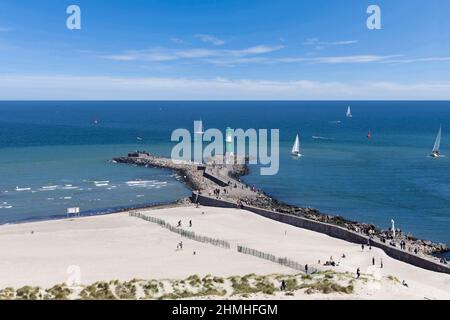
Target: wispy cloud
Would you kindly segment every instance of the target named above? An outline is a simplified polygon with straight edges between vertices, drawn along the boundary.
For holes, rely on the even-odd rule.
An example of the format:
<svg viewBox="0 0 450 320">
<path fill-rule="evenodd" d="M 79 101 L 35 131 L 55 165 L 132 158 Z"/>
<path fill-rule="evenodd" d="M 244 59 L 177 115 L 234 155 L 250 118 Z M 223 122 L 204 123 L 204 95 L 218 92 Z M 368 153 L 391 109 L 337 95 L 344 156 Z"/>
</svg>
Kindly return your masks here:
<svg viewBox="0 0 450 320">
<path fill-rule="evenodd" d="M 406 83 L 392 82 L 335 82 L 303 80 L 287 81 L 275 81 L 219 78 L 205 79 L 175 78 L 147 78 L 125 77 L 89 76 L 72 76 L 64 75 L 56 76 L 34 75 L 0 75 L 0 95 L 7 100 L 154 100 L 170 99 L 175 100 L 321 100 L 362 100 L 366 99 L 375 100 L 397 99 L 450 100 L 450 82 L 410 82 Z"/>
<path fill-rule="evenodd" d="M 170 49 L 162 47 L 158 47 L 145 50 L 131 50 L 116 54 L 102 55 L 102 58 L 118 61 L 137 61 L 168 62 L 180 60 L 189 60 L 192 62 L 205 63 L 223 67 L 231 67 L 240 65 L 257 64 L 297 64 L 301 63 L 310 64 L 365 64 L 372 63 L 395 64 L 417 63 L 450 62 L 450 56 L 434 57 L 410 57 L 400 54 L 385 55 L 373 54 L 321 56 L 274 56 L 269 54 L 281 50 L 286 47 L 279 45 L 259 45 L 240 49 L 221 49 L 199 48 Z"/>
<path fill-rule="evenodd" d="M 189 43 L 184 40 L 179 38 L 173 37 L 175 38 L 171 38 L 170 41 L 176 44 L 186 44 Z"/>
<path fill-rule="evenodd" d="M 389 60 L 389 59 L 401 57 L 401 55 L 352 55 L 348 56 L 338 56 L 318 57 L 310 58 L 308 61 L 315 63 L 335 64 L 339 64 L 360 63 L 381 62 Z"/>
<path fill-rule="evenodd" d="M 242 64 L 281 64 L 307 63 L 310 64 L 348 64 L 367 63 L 388 62 L 390 59 L 403 57 L 401 55 L 351 55 L 347 56 L 335 56 L 313 57 L 298 56 L 298 57 L 293 56 L 289 57 L 279 57 L 275 58 L 271 57 L 257 57 L 245 58 L 231 59 L 227 58 L 223 59 L 208 59 L 207 61 L 213 64 L 225 66 L 230 66 Z"/>
<path fill-rule="evenodd" d="M 285 47 L 280 45 L 274 46 L 259 45 L 242 49 L 225 50 L 198 48 L 178 49 L 170 49 L 159 47 L 146 50 L 132 50 L 117 54 L 105 55 L 100 57 L 118 61 L 146 61 L 161 62 L 178 60 L 183 59 L 190 59 L 217 65 L 228 66 L 243 64 L 257 63 L 262 64 L 291 63 L 297 63 L 338 64 L 364 63 L 388 61 L 390 59 L 403 57 L 400 55 L 359 55 L 337 56 L 313 57 L 269 57 L 264 55 L 283 49 Z"/>
<path fill-rule="evenodd" d="M 171 61 L 183 59 L 197 59 L 195 60 L 210 58 L 236 58 L 254 55 L 259 55 L 268 53 L 282 49 L 284 46 L 268 46 L 260 45 L 242 49 L 226 50 L 209 49 L 199 48 L 177 49 L 170 49 L 159 47 L 146 50 L 132 50 L 117 54 L 107 55 L 100 56 L 103 58 L 120 61 L 155 61 L 159 62 L 166 61 Z"/>
<path fill-rule="evenodd" d="M 307 45 L 314 45 L 333 46 L 346 45 L 355 44 L 359 42 L 357 40 L 353 40 L 333 41 L 329 42 L 325 41 L 321 41 L 317 38 L 311 38 L 309 39 L 308 39 L 302 44 Z"/>
<path fill-rule="evenodd" d="M 448 62 L 450 61 L 450 57 L 446 56 L 448 57 L 442 56 L 444 57 L 433 57 L 413 58 L 394 59 L 390 59 L 382 62 L 385 63 L 390 63 L 394 64 L 398 63 L 399 64 L 406 63 L 410 63 L 429 62 Z"/>
<path fill-rule="evenodd" d="M 306 39 L 303 43 L 303 45 L 310 46 L 315 46 L 316 51 L 317 50 L 321 50 L 329 47 L 350 45 L 358 43 L 358 41 L 356 40 L 350 40 L 330 41 L 322 41 L 318 38 L 309 38 L 311 39 Z"/>
<path fill-rule="evenodd" d="M 216 46 L 220 46 L 225 44 L 225 41 L 217 37 L 211 35 L 205 34 L 198 34 L 194 36 L 194 37 L 200 40 L 200 41 L 212 44 Z"/>
</svg>

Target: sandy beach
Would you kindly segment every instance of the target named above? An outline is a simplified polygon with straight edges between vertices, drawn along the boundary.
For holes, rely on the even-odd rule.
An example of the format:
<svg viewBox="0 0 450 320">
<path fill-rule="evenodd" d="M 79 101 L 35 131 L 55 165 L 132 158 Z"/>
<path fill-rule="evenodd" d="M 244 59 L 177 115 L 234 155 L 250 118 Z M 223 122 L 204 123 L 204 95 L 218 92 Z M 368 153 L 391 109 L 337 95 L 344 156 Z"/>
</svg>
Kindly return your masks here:
<svg viewBox="0 0 450 320">
<path fill-rule="evenodd" d="M 193 231 L 197 234 L 228 241 L 232 248 L 226 249 L 184 238 L 158 225 L 139 218 L 129 216 L 128 212 L 107 215 L 0 226 L 0 288 L 32 285 L 46 288 L 56 284 L 66 282 L 75 268 L 79 268 L 81 284 L 86 285 L 99 281 L 142 279 L 184 279 L 192 275 L 204 276 L 209 274 L 222 277 L 244 275 L 252 273 L 263 275 L 277 274 L 292 275 L 299 272 L 293 269 L 237 252 L 236 246 L 240 245 L 290 259 L 322 271 L 330 269 L 338 273 L 348 272 L 348 277 L 354 277 L 358 266 L 365 278 L 365 282 L 357 280 L 354 293 L 347 295 L 334 293 L 330 295 L 316 294 L 309 295 L 300 290 L 288 297 L 277 294 L 267 297 L 305 299 L 316 298 L 397 299 L 450 299 L 450 276 L 418 268 L 390 258 L 382 250 L 375 248 L 362 250 L 361 246 L 326 236 L 322 234 L 294 227 L 264 218 L 244 210 L 188 206 L 170 208 L 139 210 L 143 214 L 163 219 L 174 226 L 181 220 L 183 229 Z M 339 265 L 334 267 L 322 265 L 332 258 Z M 183 250 L 177 249 L 179 241 L 183 241 Z M 408 287 L 401 284 L 404 279 Z"/>
</svg>

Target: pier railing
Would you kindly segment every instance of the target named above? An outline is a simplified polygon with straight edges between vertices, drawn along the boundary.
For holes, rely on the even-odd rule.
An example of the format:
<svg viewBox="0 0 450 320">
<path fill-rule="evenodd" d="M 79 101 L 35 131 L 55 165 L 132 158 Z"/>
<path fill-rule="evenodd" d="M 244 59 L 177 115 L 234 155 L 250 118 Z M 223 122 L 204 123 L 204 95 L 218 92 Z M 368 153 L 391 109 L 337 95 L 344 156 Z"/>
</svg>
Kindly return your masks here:
<svg viewBox="0 0 450 320">
<path fill-rule="evenodd" d="M 139 212 L 130 212 L 129 215 L 130 216 L 139 218 L 149 222 L 157 224 L 162 227 L 180 235 L 183 237 L 199 242 L 211 244 L 215 246 L 227 249 L 230 249 L 230 245 L 227 241 L 199 235 L 195 234 L 195 232 L 186 230 L 168 223 L 162 219 L 144 214 Z"/>
<path fill-rule="evenodd" d="M 305 265 L 296 262 L 285 257 L 281 258 L 282 257 L 276 257 L 276 256 L 272 254 L 266 253 L 253 249 L 238 245 L 236 250 L 240 253 L 250 255 L 282 265 L 299 271 L 310 273 L 314 273 L 316 270 L 313 268 L 308 268 L 308 270 L 305 269 Z"/>
</svg>

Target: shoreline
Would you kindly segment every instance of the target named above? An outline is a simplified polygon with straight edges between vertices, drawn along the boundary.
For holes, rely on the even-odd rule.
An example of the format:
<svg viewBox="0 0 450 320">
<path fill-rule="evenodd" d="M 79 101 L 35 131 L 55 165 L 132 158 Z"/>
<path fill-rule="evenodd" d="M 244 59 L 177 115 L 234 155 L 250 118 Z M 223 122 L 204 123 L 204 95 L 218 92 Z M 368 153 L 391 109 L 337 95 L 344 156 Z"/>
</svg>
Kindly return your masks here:
<svg viewBox="0 0 450 320">
<path fill-rule="evenodd" d="M 96 210 L 91 210 L 82 212 L 78 215 L 55 215 L 46 217 L 38 218 L 26 218 L 21 220 L 17 220 L 3 223 L 0 223 L 0 226 L 19 225 L 30 223 L 35 223 L 51 221 L 56 221 L 68 219 L 88 217 L 103 216 L 113 214 L 126 212 L 138 210 L 157 209 L 164 208 L 170 208 L 184 205 L 188 202 L 188 198 L 181 198 L 175 200 L 166 202 L 148 203 L 140 205 L 132 206 L 120 206 L 104 208 Z"/>
</svg>

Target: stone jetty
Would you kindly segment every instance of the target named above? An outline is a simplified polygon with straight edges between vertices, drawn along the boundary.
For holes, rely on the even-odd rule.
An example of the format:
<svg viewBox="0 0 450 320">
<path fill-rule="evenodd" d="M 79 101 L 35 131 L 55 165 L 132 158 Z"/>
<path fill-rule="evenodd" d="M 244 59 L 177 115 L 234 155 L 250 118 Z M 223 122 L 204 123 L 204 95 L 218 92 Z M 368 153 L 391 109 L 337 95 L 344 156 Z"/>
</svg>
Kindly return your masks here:
<svg viewBox="0 0 450 320">
<path fill-rule="evenodd" d="M 391 245 L 415 254 L 421 254 L 429 256 L 439 253 L 448 252 L 450 249 L 444 244 L 418 239 L 397 229 L 396 236 L 393 240 L 391 230 L 378 230 L 374 225 L 347 220 L 340 216 L 325 214 L 315 209 L 298 207 L 281 202 L 254 186 L 250 186 L 239 179 L 248 173 L 248 168 L 246 164 L 216 164 L 222 162 L 210 161 L 206 164 L 201 164 L 190 162 L 174 162 L 170 159 L 161 157 L 142 151 L 136 151 L 125 157 L 114 158 L 115 162 L 147 167 L 167 169 L 176 171 L 185 183 L 195 192 L 239 204 L 248 205 L 281 213 L 299 216 L 316 221 L 334 224 L 362 234 Z"/>
</svg>

